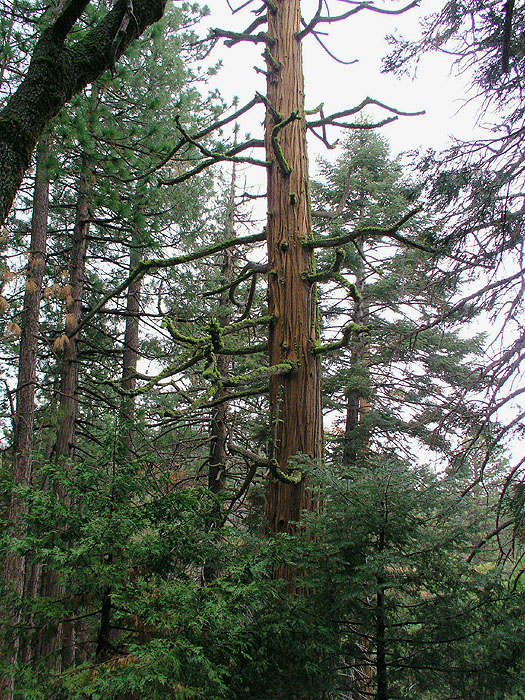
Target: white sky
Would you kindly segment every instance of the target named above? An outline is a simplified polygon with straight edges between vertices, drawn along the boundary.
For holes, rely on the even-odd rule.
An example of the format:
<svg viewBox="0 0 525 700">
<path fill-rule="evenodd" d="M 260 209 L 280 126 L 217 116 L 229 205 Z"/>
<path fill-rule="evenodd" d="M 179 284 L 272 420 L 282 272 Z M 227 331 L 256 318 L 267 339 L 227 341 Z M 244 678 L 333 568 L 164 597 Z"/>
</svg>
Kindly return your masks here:
<svg viewBox="0 0 525 700">
<path fill-rule="evenodd" d="M 450 61 L 442 56 L 426 56 L 420 64 L 415 82 L 408 78 L 401 79 L 380 73 L 381 58 L 389 50 L 384 35 L 400 31 L 404 36 L 415 38 L 418 34 L 418 18 L 429 14 L 439 4 L 434 0 L 422 0 L 421 6 L 399 16 L 390 16 L 364 11 L 342 22 L 322 25 L 321 29 L 330 33 L 324 38 L 326 45 L 337 57 L 346 61 L 358 59 L 358 63 L 346 66 L 338 64 L 325 53 L 313 37 L 307 37 L 303 43 L 306 102 L 307 109 L 316 108 L 322 101 L 325 105 L 325 114 L 354 106 L 369 96 L 403 111 L 427 111 L 425 116 L 403 118 L 381 129 L 381 134 L 390 141 L 393 154 L 408 150 L 430 147 L 438 149 L 447 145 L 450 136 L 471 136 L 475 121 L 473 110 L 465 109 L 457 114 L 465 97 L 465 78 L 455 78 L 450 73 Z M 210 85 L 217 86 L 226 99 L 238 96 L 241 104 L 252 98 L 256 90 L 265 93 L 264 77 L 253 70 L 254 64 L 264 69 L 264 62 L 261 57 L 263 46 L 244 43 L 228 49 L 219 44 L 211 56 L 215 60 L 222 59 L 224 65 L 218 76 L 212 79 Z M 250 11 L 261 4 L 256 2 L 232 16 L 226 0 L 216 0 L 211 6 L 211 15 L 207 20 L 207 25 L 241 32 L 256 16 Z M 317 6 L 317 0 L 303 0 L 303 16 L 307 19 L 313 15 Z M 312 139 L 310 145 L 310 160 L 327 149 L 316 139 Z M 377 0 L 376 5 L 392 9 L 404 5 L 390 0 Z M 345 11 L 349 6 L 331 0 L 332 13 Z M 254 136 L 259 132 L 259 124 L 255 121 L 248 125 Z M 368 114 L 380 118 L 388 115 L 382 111 Z M 230 0 L 234 7 L 240 6 L 243 0 Z"/>
</svg>

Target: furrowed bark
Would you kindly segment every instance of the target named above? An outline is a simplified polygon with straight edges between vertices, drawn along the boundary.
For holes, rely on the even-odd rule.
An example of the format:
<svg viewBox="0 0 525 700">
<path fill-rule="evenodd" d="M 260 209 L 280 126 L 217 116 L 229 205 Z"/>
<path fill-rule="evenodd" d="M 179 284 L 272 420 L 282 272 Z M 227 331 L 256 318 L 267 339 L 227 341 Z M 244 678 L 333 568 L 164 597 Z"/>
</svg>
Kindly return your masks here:
<svg viewBox="0 0 525 700">
<path fill-rule="evenodd" d="M 38 345 L 40 305 L 41 301 L 46 251 L 49 202 L 49 178 L 45 168 L 49 150 L 49 141 L 44 137 L 38 150 L 35 178 L 30 249 L 27 270 L 19 353 L 19 364 L 12 450 L 13 458 L 12 475 L 14 485 L 30 486 L 32 470 L 33 429 L 36 380 L 36 361 Z M 5 586 L 16 594 L 17 600 L 8 616 L 14 635 L 10 649 L 4 656 L 11 656 L 12 664 L 16 665 L 20 644 L 17 626 L 21 620 L 21 611 L 18 606 L 23 601 L 27 566 L 25 555 L 10 552 L 5 558 L 3 576 Z M 17 494 L 11 493 L 9 508 L 9 529 L 16 536 L 23 532 L 23 517 L 27 507 Z M 0 679 L 0 696 L 14 689 L 14 677 Z M 33 571 L 32 580 L 38 575 Z"/>
<path fill-rule="evenodd" d="M 268 255 L 268 314 L 274 317 L 269 334 L 269 365 L 290 362 L 296 367 L 290 374 L 273 376 L 270 381 L 270 410 L 273 436 L 269 456 L 283 473 L 288 471 L 290 458 L 301 453 L 317 460 L 321 458 L 322 430 L 320 375 L 319 360 L 313 352 L 318 336 L 316 288 L 306 277 L 314 271 L 312 250 L 303 244 L 311 238 L 307 153 L 301 42 L 296 38 L 300 30 L 300 0 L 279 0 L 268 12 L 267 83 L 266 149 L 267 159 L 273 161 L 268 170 L 268 208 L 267 231 Z M 285 483 L 274 475 L 270 479 L 268 497 L 269 528 L 274 532 L 293 532 L 303 509 L 314 509 L 318 506 L 304 478 L 297 484 Z"/>
<path fill-rule="evenodd" d="M 361 389 L 352 387 L 346 391 L 347 406 L 343 450 L 343 465 L 367 468 L 365 462 L 369 439 L 369 435 L 364 432 L 363 421 L 370 410 L 370 401 Z M 354 678 L 355 692 L 352 696 L 352 700 L 362 700 L 374 696 L 374 673 L 376 669 L 370 664 L 370 641 L 364 637 L 360 645 L 361 657 L 356 659 L 357 664 L 354 670 Z M 369 378 L 370 346 L 367 334 L 361 334 L 352 346 L 350 364 L 353 377 L 357 374 L 361 377 L 362 381 L 368 383 Z M 369 303 L 366 297 L 364 263 L 360 259 L 356 273 L 355 287 L 359 296 L 355 303 L 352 321 L 365 327 L 369 321 Z M 360 239 L 359 243 L 364 251 L 366 242 Z M 382 600 L 378 591 L 377 603 Z"/>
<path fill-rule="evenodd" d="M 127 290 L 126 314 L 121 387 L 126 392 L 132 393 L 136 387 L 136 376 L 139 348 L 139 322 L 141 303 L 142 278 L 137 278 L 132 281 Z M 124 427 L 124 435 L 123 440 L 125 450 L 131 455 L 134 451 L 134 436 L 133 423 L 135 415 L 135 398 L 131 396 L 125 396 L 120 407 L 120 422 Z M 140 264 L 142 255 L 139 247 L 135 245 L 130 252 L 129 269 L 130 273 Z"/>
<path fill-rule="evenodd" d="M 20 85 L 0 112 L 0 224 L 4 222 L 25 173 L 30 164 L 31 155 L 46 125 L 72 97 L 114 65 L 115 61 L 122 55 L 132 41 L 142 34 L 147 27 L 160 19 L 164 12 L 166 0 L 133 0 L 133 14 L 129 17 L 129 4 L 124 0 L 117 0 L 113 7 L 100 22 L 89 30 L 82 40 L 66 46 L 68 34 L 85 7 L 89 4 L 89 0 L 71 0 L 64 10 L 42 34 L 34 49 L 29 67 Z"/>
<path fill-rule="evenodd" d="M 362 424 L 364 416 L 370 412 L 370 403 L 368 397 L 363 395 L 363 391 L 351 387 L 346 393 L 347 402 L 343 454 L 343 465 L 354 465 L 358 462 L 358 458 L 365 456 L 368 438 L 362 434 Z M 367 334 L 360 334 L 358 340 L 353 344 L 351 353 L 350 366 L 354 373 L 360 373 L 363 381 L 367 381 L 370 356 L 369 338 Z M 364 266 L 361 260 L 356 273 L 356 289 L 360 297 L 355 306 L 352 320 L 363 327 L 369 323 L 369 315 L 368 302 L 365 295 Z M 360 244 L 364 247 L 364 242 Z"/>
</svg>

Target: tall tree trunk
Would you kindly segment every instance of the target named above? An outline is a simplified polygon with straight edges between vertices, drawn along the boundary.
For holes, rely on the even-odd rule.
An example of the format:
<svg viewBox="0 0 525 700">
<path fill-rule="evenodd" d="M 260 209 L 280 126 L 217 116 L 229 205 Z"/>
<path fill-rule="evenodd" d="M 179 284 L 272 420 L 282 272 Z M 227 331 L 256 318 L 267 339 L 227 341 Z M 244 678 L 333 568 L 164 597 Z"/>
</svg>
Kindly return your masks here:
<svg viewBox="0 0 525 700">
<path fill-rule="evenodd" d="M 49 177 L 45 167 L 50 148 L 48 137 L 41 141 L 37 154 L 31 230 L 31 239 L 24 298 L 19 354 L 19 363 L 12 451 L 12 474 L 14 486 L 27 486 L 31 485 L 34 413 L 36 378 L 36 363 L 39 329 L 39 319 L 46 251 L 49 202 Z M 10 652 L 3 657 L 11 656 L 12 662 L 16 664 L 20 646 L 20 638 L 16 628 L 21 619 L 21 605 L 24 593 L 27 563 L 23 554 L 13 553 L 5 557 L 3 576 L 6 589 L 11 588 L 16 597 L 8 617 L 14 636 Z M 11 493 L 9 508 L 9 529 L 12 534 L 18 535 L 23 532 L 23 518 L 27 507 L 17 494 Z M 0 680 L 0 696 L 14 689 L 14 677 Z"/>
<path fill-rule="evenodd" d="M 63 347 L 61 370 L 60 395 L 58 409 L 58 424 L 55 449 L 55 461 L 57 465 L 67 470 L 75 454 L 76 444 L 76 426 L 78 410 L 78 338 L 75 332 L 81 320 L 88 232 L 89 200 L 92 187 L 92 177 L 88 156 L 83 154 L 82 159 L 69 270 L 69 284 L 65 293 L 66 309 L 65 331 L 68 338 Z M 63 621 L 56 631 L 46 630 L 42 633 L 39 653 L 43 655 L 52 655 L 61 649 L 61 656 L 56 658 L 57 668 L 70 666 L 74 659 L 74 622 Z M 59 597 L 65 594 L 63 586 L 59 583 L 57 571 L 48 569 L 42 575 L 41 595 Z M 74 506 L 70 495 L 59 485 L 53 486 L 62 502 L 70 507 Z"/>
<path fill-rule="evenodd" d="M 368 437 L 363 428 L 363 421 L 370 410 L 370 403 L 368 397 L 364 395 L 362 390 L 352 388 L 346 392 L 347 403 L 346 410 L 346 418 L 343 451 L 343 464 L 349 466 L 359 465 L 360 459 L 365 459 L 368 445 Z M 364 636 L 358 645 L 361 653 L 354 671 L 355 689 L 352 694 L 353 700 L 366 700 L 374 695 L 374 666 L 372 665 L 369 640 Z M 366 334 L 361 334 L 352 346 L 350 361 L 352 375 L 359 375 L 364 384 L 368 385 L 368 379 L 370 352 L 369 341 Z M 360 259 L 356 274 L 356 288 L 359 294 L 359 300 L 355 306 L 352 319 L 356 324 L 367 325 L 369 320 L 369 304 L 366 296 L 364 263 Z M 364 242 L 360 240 L 360 245 L 364 251 Z M 378 604 L 380 599 L 378 594 Z"/>
<path fill-rule="evenodd" d="M 132 459 L 135 452 L 134 441 L 135 398 L 133 394 L 136 387 L 136 374 L 139 351 L 139 326 L 141 299 L 142 279 L 138 278 L 132 281 L 127 290 L 126 315 L 122 367 L 121 387 L 125 393 L 120 404 L 118 420 L 118 430 L 115 460 L 116 468 L 125 460 Z M 104 592 L 102 600 L 99 629 L 97 637 L 96 657 L 99 661 L 104 659 L 112 649 L 111 637 L 112 589 L 109 585 Z M 135 235 L 133 236 L 129 260 L 129 273 L 137 268 L 142 258 L 142 252 Z M 114 553 L 110 551 L 107 555 L 108 564 L 112 564 L 114 560 Z M 114 504 L 112 499 L 111 513 L 114 509 Z"/>
<path fill-rule="evenodd" d="M 134 436 L 133 423 L 135 415 L 135 398 L 130 395 L 136 388 L 136 374 L 139 351 L 139 325 L 142 283 L 142 277 L 132 281 L 127 290 L 126 315 L 121 386 L 124 392 L 129 392 L 123 398 L 120 408 L 119 422 L 123 427 L 123 442 L 125 451 L 129 454 L 134 452 Z M 142 251 L 134 239 L 130 250 L 129 269 L 130 273 L 139 266 L 142 256 Z"/>
<path fill-rule="evenodd" d="M 81 171 L 69 271 L 69 292 L 66 296 L 66 316 L 65 329 L 68 340 L 65 344 L 62 359 L 59 411 L 60 417 L 56 441 L 56 463 L 63 463 L 73 457 L 76 449 L 76 423 L 78 411 L 78 338 L 75 332 L 80 322 L 82 313 L 82 299 L 84 286 L 85 264 L 87 248 L 87 237 L 89 230 L 89 196 L 92 186 L 87 154 L 82 154 Z M 68 494 L 63 494 L 66 499 Z"/>
<path fill-rule="evenodd" d="M 388 681 L 388 673 L 386 655 L 386 629 L 385 596 L 386 588 L 384 579 L 381 575 L 377 576 L 375 641 L 376 643 L 376 677 L 377 687 L 376 700 L 388 700 L 389 696 Z M 378 549 L 381 553 L 385 547 L 385 532 L 387 516 L 386 503 L 381 503 L 384 518 L 379 537 Z"/>
<path fill-rule="evenodd" d="M 274 466 L 268 493 L 268 517 L 271 531 L 292 533 L 295 528 L 292 522 L 300 520 L 302 509 L 314 509 L 318 506 L 304 478 L 298 483 L 285 483 L 278 472 L 289 472 L 289 459 L 298 454 L 307 455 L 317 461 L 322 457 L 322 421 L 319 359 L 313 352 L 318 336 L 318 312 L 315 285 L 307 278 L 313 271 L 313 253 L 304 243 L 311 238 L 308 171 L 301 43 L 297 36 L 300 30 L 300 0 L 278 0 L 268 8 L 267 85 L 267 110 L 265 136 L 267 159 L 273 161 L 268 170 L 268 206 L 267 229 L 268 257 L 268 309 L 273 318 L 269 335 L 269 364 L 290 364 L 293 369 L 289 373 L 272 376 L 270 382 L 270 413 L 272 429 L 270 456 Z"/>
</svg>

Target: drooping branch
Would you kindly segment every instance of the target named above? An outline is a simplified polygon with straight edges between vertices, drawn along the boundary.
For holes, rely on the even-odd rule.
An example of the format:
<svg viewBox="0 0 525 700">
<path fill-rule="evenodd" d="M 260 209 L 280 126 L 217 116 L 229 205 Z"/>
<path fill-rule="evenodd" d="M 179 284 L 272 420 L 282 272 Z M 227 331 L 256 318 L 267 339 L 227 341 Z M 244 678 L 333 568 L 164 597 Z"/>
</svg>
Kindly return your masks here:
<svg viewBox="0 0 525 700">
<path fill-rule="evenodd" d="M 228 449 L 230 453 L 241 456 L 250 462 L 257 466 L 262 468 L 269 469 L 270 465 L 270 460 L 266 457 L 257 454 L 235 443 L 230 441 L 228 444 Z"/>
<path fill-rule="evenodd" d="M 209 156 L 198 165 L 179 176 L 169 180 L 161 180 L 158 184 L 159 186 L 180 184 L 190 179 L 214 164 L 221 162 L 243 163 L 265 167 L 267 167 L 272 163 L 247 156 L 237 156 L 238 153 L 251 148 L 258 148 L 263 147 L 264 143 L 260 140 L 256 139 L 250 139 L 224 152 L 213 152 L 209 151 Z M 201 145 L 194 143 L 192 144 L 196 146 L 203 152 L 207 149 Z M 192 143 L 186 139 L 185 143 Z"/>
<path fill-rule="evenodd" d="M 414 0 L 404 7 L 394 10 L 377 7 L 371 2 L 355 3 L 354 7 L 344 13 L 337 15 L 321 16 L 321 11 L 323 2 L 320 0 L 318 8 L 312 20 L 307 25 L 303 20 L 304 29 L 298 35 L 299 40 L 313 31 L 318 24 L 325 23 L 332 23 L 344 20 L 357 13 L 366 10 L 387 15 L 400 15 L 419 5 L 420 0 Z"/>
<path fill-rule="evenodd" d="M 235 454 L 241 456 L 256 466 L 269 470 L 274 478 L 283 483 L 297 485 L 302 479 L 302 475 L 300 472 L 296 475 L 288 474 L 284 473 L 279 467 L 278 463 L 274 460 L 263 457 L 233 442 L 228 442 L 228 449 L 231 454 Z"/>
<path fill-rule="evenodd" d="M 316 12 L 311 20 L 307 23 L 302 19 L 301 23 L 304 25 L 304 29 L 297 34 L 297 39 L 301 40 L 315 28 L 321 17 L 322 8 L 325 0 L 318 0 L 318 6 Z"/>
<path fill-rule="evenodd" d="M 254 106 L 262 101 L 260 93 L 256 93 L 255 97 L 243 106 L 231 114 L 210 124 L 190 137 L 196 142 L 200 140 L 212 133 L 219 130 L 228 124 L 235 121 L 241 116 L 251 110 Z M 124 183 L 146 178 L 166 165 L 177 153 L 183 146 L 187 144 L 187 139 L 183 136 L 175 145 L 159 162 L 137 177 L 122 179 Z"/>
<path fill-rule="evenodd" d="M 481 539 L 475 544 L 471 552 L 467 558 L 467 563 L 470 563 L 474 558 L 479 550 L 491 539 L 496 536 L 504 530 L 514 524 L 514 519 L 509 519 L 504 522 L 500 524 Z"/>
<path fill-rule="evenodd" d="M 359 113 L 368 106 L 373 105 L 377 106 L 398 116 L 420 116 L 425 114 L 424 110 L 413 112 L 403 111 L 385 104 L 374 98 L 367 96 L 363 101 L 354 107 L 340 111 L 319 119 L 307 121 L 307 127 L 311 129 L 325 125 L 343 126 L 336 120 Z"/>
<path fill-rule="evenodd" d="M 228 40 L 224 43 L 228 46 L 232 46 L 237 43 L 241 42 L 260 43 L 271 45 L 273 41 L 269 35 L 263 32 L 254 35 L 248 32 L 237 32 L 229 31 L 217 28 L 214 28 L 211 32 L 209 39 L 215 40 L 223 38 Z"/>
<path fill-rule="evenodd" d="M 245 30 L 241 32 L 234 38 L 232 37 L 224 42 L 225 46 L 231 47 L 241 41 L 247 41 L 246 37 L 254 36 L 253 33 L 259 26 L 268 23 L 265 15 L 256 18 Z M 219 29 L 214 29 L 213 32 L 214 37 L 223 38 L 219 32 L 223 31 Z M 266 34 L 260 33 L 255 37 L 259 37 L 259 42 L 261 36 L 266 37 L 266 42 L 269 38 Z M 232 32 L 227 32 L 231 34 L 237 34 Z"/>
<path fill-rule="evenodd" d="M 228 387 L 232 387 L 248 383 L 254 380 L 258 380 L 262 378 L 267 378 L 279 375 L 287 375 L 295 371 L 296 368 L 296 364 L 289 362 L 282 362 L 278 364 L 266 367 L 259 367 L 253 370 L 246 372 L 241 375 L 232 376 L 222 382 L 223 386 Z"/>
<path fill-rule="evenodd" d="M 312 29 L 310 33 L 316 40 L 325 52 L 334 60 L 338 63 L 342 65 L 351 65 L 357 63 L 357 59 L 352 59 L 348 61 L 339 58 L 332 52 L 328 48 L 320 38 L 319 33 Z"/>
<path fill-rule="evenodd" d="M 332 264 L 327 269 L 318 271 L 314 273 L 309 273 L 304 276 L 310 283 L 321 282 L 326 282 L 333 278 L 338 273 L 345 258 L 345 250 L 338 248 L 335 252 L 335 256 Z"/>
<path fill-rule="evenodd" d="M 331 144 L 329 141 L 326 134 L 326 128 L 327 124 L 341 128 L 356 130 L 369 130 L 378 129 L 383 127 L 398 120 L 397 115 L 392 117 L 388 117 L 377 122 L 364 123 L 362 122 L 342 122 L 332 123 L 328 122 L 322 125 L 322 134 L 319 134 L 315 129 L 310 127 L 311 133 L 323 143 L 327 149 L 331 150 L 340 142 L 337 140 Z"/>
<path fill-rule="evenodd" d="M 352 334 L 364 333 L 369 331 L 368 327 L 354 322 L 350 322 L 345 325 L 342 332 L 342 336 L 339 340 L 330 342 L 325 344 L 320 344 L 315 347 L 312 352 L 316 355 L 329 353 L 347 346 L 351 338 Z"/>
</svg>

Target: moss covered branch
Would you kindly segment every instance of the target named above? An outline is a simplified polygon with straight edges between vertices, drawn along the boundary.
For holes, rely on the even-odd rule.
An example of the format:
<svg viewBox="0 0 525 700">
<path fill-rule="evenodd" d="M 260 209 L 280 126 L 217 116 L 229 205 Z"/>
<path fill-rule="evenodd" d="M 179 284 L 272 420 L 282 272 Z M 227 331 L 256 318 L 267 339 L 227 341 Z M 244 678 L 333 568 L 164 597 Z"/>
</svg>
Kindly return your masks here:
<svg viewBox="0 0 525 700">
<path fill-rule="evenodd" d="M 306 274 L 305 277 L 310 283 L 321 282 L 326 282 L 335 277 L 339 272 L 342 264 L 345 258 L 345 251 L 339 247 L 335 252 L 335 256 L 332 265 L 328 268 L 314 273 Z"/>
<path fill-rule="evenodd" d="M 348 345 L 352 334 L 357 334 L 366 332 L 370 329 L 366 326 L 364 326 L 350 321 L 343 329 L 342 336 L 340 340 L 324 344 L 319 344 L 313 349 L 313 353 L 317 355 L 320 354 L 325 354 L 342 348 Z"/>
<path fill-rule="evenodd" d="M 409 212 L 398 221 L 389 227 L 363 227 L 358 228 L 346 235 L 315 240 L 302 240 L 303 246 L 310 248 L 331 248 L 350 243 L 363 238 L 379 238 L 384 237 L 396 240 L 408 246 L 433 254 L 440 252 L 417 242 L 398 233 L 399 229 L 409 222 L 414 216 L 421 212 L 423 207 L 419 206 Z"/>
<path fill-rule="evenodd" d="M 258 467 L 264 468 L 269 470 L 275 478 L 284 483 L 293 484 L 298 484 L 302 479 L 302 475 L 300 472 L 292 474 L 288 474 L 282 471 L 276 460 L 261 456 L 233 442 L 228 442 L 228 449 L 231 454 L 235 454 L 241 456 Z"/>
<path fill-rule="evenodd" d="M 279 141 L 279 134 L 282 129 L 292 122 L 300 118 L 300 117 L 297 111 L 293 111 L 287 118 L 282 120 L 272 128 L 271 139 L 272 146 L 276 159 L 278 165 L 284 175 L 288 175 L 292 172 L 290 167 L 286 160 Z"/>
<path fill-rule="evenodd" d="M 105 306 L 107 302 L 116 297 L 126 290 L 133 281 L 143 277 L 150 271 L 156 269 L 168 268 L 187 263 L 207 257 L 235 246 L 258 242 L 262 242 L 266 240 L 266 235 L 264 231 L 262 233 L 229 239 L 206 247 L 189 254 L 174 256 L 169 258 L 151 259 L 142 260 L 139 264 L 122 283 L 106 294 L 83 318 L 81 322 L 77 327 L 74 334 L 76 334 Z"/>
<path fill-rule="evenodd" d="M 259 380 L 263 378 L 268 378 L 272 376 L 289 374 L 295 370 L 297 366 L 297 364 L 293 362 L 283 362 L 267 367 L 260 367 L 240 375 L 233 376 L 223 381 L 223 386 L 227 387 L 231 387 L 243 384 L 249 383 L 254 380 Z"/>
<path fill-rule="evenodd" d="M 271 46 L 275 40 L 263 31 L 256 34 L 249 33 L 249 28 L 244 32 L 236 32 L 225 30 L 218 28 L 211 29 L 210 39 L 226 39 L 225 43 L 228 47 L 240 42 L 259 43 L 264 43 Z M 253 27 L 254 23 L 250 26 Z"/>
</svg>

